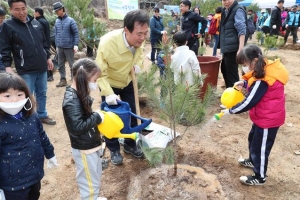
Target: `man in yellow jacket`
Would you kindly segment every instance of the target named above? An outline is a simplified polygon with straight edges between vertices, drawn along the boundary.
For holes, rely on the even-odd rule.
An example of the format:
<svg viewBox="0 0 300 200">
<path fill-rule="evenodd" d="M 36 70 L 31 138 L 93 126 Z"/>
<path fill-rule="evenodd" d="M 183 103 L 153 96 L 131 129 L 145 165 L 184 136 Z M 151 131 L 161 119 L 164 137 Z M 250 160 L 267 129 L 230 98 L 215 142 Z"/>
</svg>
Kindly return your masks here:
<svg viewBox="0 0 300 200">
<path fill-rule="evenodd" d="M 106 101 L 107 104 L 112 105 L 117 105 L 117 99 L 121 98 L 121 100 L 129 103 L 132 113 L 136 112 L 133 86 L 131 72 L 132 68 L 138 73 L 143 64 L 143 44 L 148 34 L 149 22 L 150 19 L 148 13 L 142 10 L 134 10 L 127 13 L 124 19 L 124 28 L 122 29 L 112 31 L 101 37 L 96 58 L 96 63 L 101 67 L 101 76 L 97 81 L 98 84 L 101 91 L 102 101 Z M 123 158 L 120 152 L 120 147 L 118 139 L 111 139 L 105 138 L 106 144 L 111 153 L 111 162 L 116 165 L 119 165 L 123 163 Z M 124 152 L 129 153 L 138 158 L 143 158 L 143 153 L 139 146 L 138 147 L 133 139 L 125 139 L 124 144 Z M 137 124 L 136 118 L 131 118 L 131 127 L 135 127 Z"/>
</svg>

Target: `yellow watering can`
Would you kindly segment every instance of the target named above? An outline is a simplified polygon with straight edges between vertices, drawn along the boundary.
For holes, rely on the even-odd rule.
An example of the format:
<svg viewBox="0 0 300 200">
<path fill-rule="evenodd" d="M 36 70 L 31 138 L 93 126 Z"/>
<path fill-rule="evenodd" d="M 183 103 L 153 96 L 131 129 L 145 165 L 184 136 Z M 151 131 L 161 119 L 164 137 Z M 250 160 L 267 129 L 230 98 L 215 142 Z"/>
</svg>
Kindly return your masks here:
<svg viewBox="0 0 300 200">
<path fill-rule="evenodd" d="M 235 87 L 229 87 L 231 88 L 227 88 L 223 93 L 221 97 L 221 101 L 222 105 L 224 105 L 227 109 L 231 108 L 244 100 L 244 96 L 242 92 L 238 89 Z M 214 115 L 217 120 L 218 120 L 225 114 L 222 112 L 219 113 Z"/>
<path fill-rule="evenodd" d="M 123 135 L 120 131 L 122 128 L 123 130 L 124 124 L 120 117 L 116 114 L 112 112 L 109 112 L 101 111 L 104 115 L 104 121 L 98 125 L 98 128 L 99 132 L 109 139 L 116 138 L 129 138 L 135 140 L 138 138 L 138 133 L 124 134 Z"/>
</svg>

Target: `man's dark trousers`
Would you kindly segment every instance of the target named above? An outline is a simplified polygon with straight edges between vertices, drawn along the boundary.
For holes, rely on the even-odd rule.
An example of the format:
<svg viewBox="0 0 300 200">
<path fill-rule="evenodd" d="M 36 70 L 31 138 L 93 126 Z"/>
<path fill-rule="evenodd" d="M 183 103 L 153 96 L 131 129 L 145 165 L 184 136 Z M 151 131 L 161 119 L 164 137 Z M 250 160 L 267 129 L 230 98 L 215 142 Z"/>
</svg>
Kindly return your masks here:
<svg viewBox="0 0 300 200">
<path fill-rule="evenodd" d="M 221 72 L 222 72 L 226 87 L 226 88 L 231 87 L 233 87 L 234 83 L 238 81 L 239 81 L 238 69 L 238 65 L 236 62 L 236 56 L 237 52 L 230 52 L 228 53 L 224 53 L 221 65 Z"/>
</svg>

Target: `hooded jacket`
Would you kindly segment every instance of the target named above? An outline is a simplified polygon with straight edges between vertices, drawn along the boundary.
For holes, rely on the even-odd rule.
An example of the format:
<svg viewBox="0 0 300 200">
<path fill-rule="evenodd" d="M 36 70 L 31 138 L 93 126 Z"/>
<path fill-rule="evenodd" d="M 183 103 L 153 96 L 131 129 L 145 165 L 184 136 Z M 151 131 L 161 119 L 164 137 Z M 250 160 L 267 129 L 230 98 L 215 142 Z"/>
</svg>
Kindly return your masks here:
<svg viewBox="0 0 300 200">
<path fill-rule="evenodd" d="M 269 128 L 278 127 L 284 124 L 285 118 L 285 104 L 284 85 L 287 83 L 289 76 L 287 71 L 278 58 L 274 61 L 268 60 L 265 69 L 266 74 L 264 78 L 258 79 L 252 76 L 253 71 L 246 73 L 243 77 L 247 82 L 250 92 L 244 101 L 233 107 L 230 111 L 232 113 L 240 113 L 246 111 L 250 109 L 249 115 L 254 124 L 262 128 Z M 258 88 L 260 84 L 257 82 L 263 82 L 265 92 L 262 95 L 262 91 Z M 263 89 L 263 87 L 260 88 Z"/>
<path fill-rule="evenodd" d="M 47 41 L 44 35 L 43 30 L 39 22 L 29 15 L 28 18 L 29 20 L 25 23 L 13 17 L 3 22 L 0 33 L 0 53 L 2 57 L 2 61 L 5 67 L 11 67 L 12 62 L 13 58 L 15 65 L 18 75 L 41 72 L 47 71 L 48 68 L 47 63 L 47 59 L 50 58 L 50 53 Z"/>
</svg>

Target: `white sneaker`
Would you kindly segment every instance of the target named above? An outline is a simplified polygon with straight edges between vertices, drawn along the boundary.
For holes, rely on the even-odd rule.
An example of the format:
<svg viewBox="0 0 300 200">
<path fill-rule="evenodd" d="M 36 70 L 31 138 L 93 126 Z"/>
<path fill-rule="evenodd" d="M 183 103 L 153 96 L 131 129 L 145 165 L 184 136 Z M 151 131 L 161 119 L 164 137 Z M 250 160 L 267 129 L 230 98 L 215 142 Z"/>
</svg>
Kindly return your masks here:
<svg viewBox="0 0 300 200">
<path fill-rule="evenodd" d="M 227 109 L 227 107 L 222 104 L 221 103 L 220 108 L 225 109 Z"/>
<path fill-rule="evenodd" d="M 300 43 L 300 40 L 299 40 L 297 41 L 296 42 L 296 43 Z"/>
<path fill-rule="evenodd" d="M 107 198 L 103 197 L 98 197 L 97 200 L 107 200 Z"/>
</svg>

